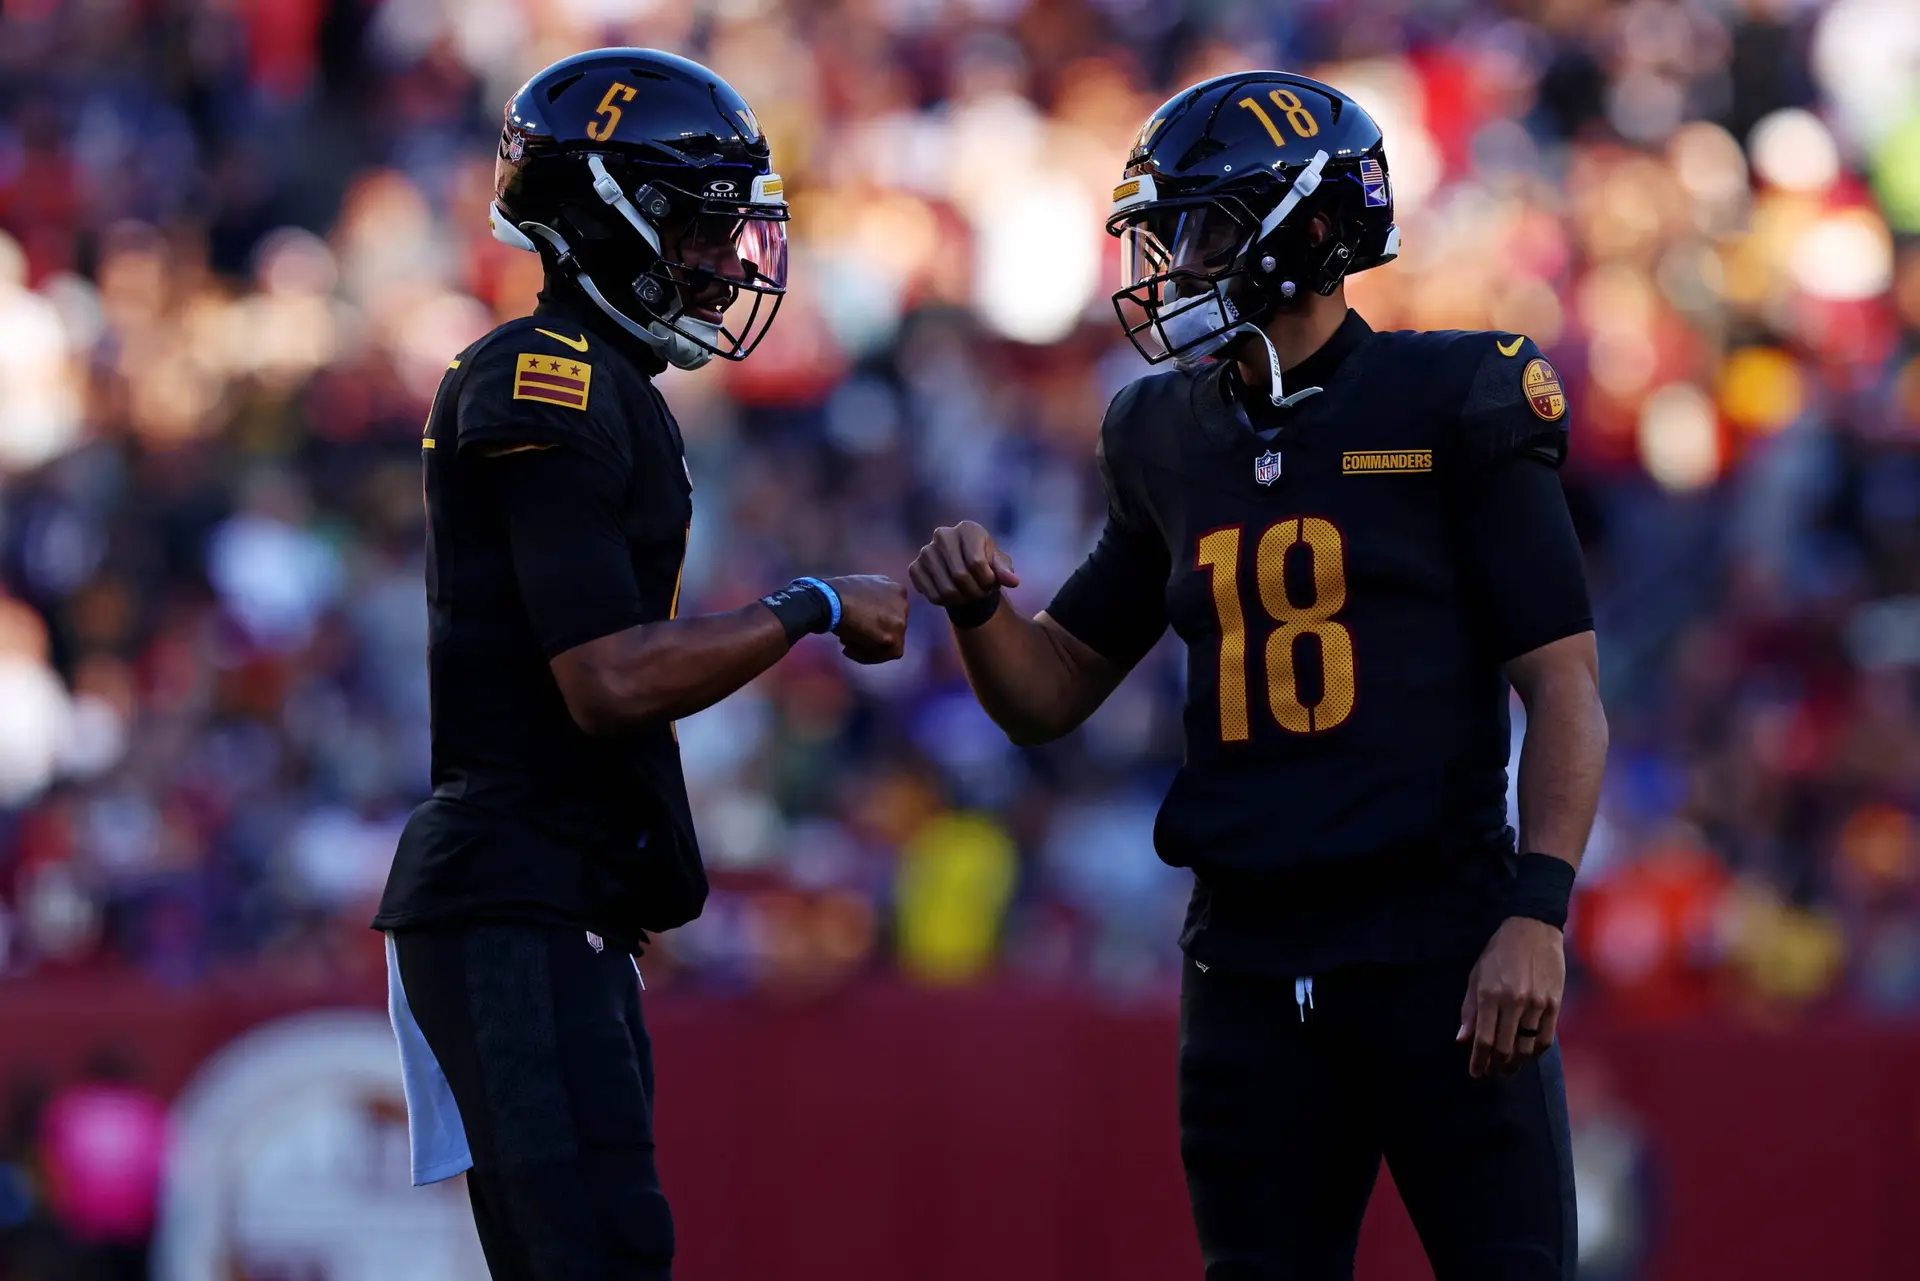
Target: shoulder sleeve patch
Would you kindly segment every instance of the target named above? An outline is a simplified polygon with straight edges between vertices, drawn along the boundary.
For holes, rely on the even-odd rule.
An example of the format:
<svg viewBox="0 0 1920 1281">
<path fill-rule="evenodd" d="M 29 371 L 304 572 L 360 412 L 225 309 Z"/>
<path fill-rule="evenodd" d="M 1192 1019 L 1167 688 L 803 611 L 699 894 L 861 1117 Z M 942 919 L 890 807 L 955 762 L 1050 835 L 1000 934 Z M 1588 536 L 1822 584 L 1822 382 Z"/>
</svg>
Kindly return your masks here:
<svg viewBox="0 0 1920 1281">
<path fill-rule="evenodd" d="M 1543 357 L 1536 357 L 1527 362 L 1522 375 L 1522 389 L 1534 414 L 1546 422 L 1556 422 L 1564 416 L 1566 411 L 1566 398 L 1558 377 L 1550 363 Z"/>
<path fill-rule="evenodd" d="M 1451 346 L 1465 379 L 1467 388 L 1458 423 L 1459 462 L 1473 470 L 1517 454 L 1538 457 L 1556 467 L 1564 460 L 1568 439 L 1569 400 L 1556 370 L 1530 339 L 1518 334 L 1482 333 L 1462 336 Z"/>
<path fill-rule="evenodd" d="M 522 352 L 516 358 L 512 398 L 556 405 L 585 412 L 589 401 L 592 367 L 584 361 Z"/>
</svg>

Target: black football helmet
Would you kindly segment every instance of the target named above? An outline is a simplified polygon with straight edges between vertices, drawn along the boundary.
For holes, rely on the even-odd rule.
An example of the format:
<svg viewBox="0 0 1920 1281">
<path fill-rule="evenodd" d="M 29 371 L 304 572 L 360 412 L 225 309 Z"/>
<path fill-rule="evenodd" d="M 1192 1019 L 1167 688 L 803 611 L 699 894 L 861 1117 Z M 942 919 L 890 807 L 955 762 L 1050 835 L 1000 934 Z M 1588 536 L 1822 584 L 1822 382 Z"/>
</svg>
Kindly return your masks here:
<svg viewBox="0 0 1920 1281">
<path fill-rule="evenodd" d="M 1129 340 L 1153 363 L 1170 358 L 1185 369 L 1216 353 L 1242 333 L 1259 333 L 1274 314 L 1308 290 L 1329 295 L 1346 275 L 1391 261 L 1398 253 L 1399 239 L 1383 137 L 1374 120 L 1346 94 L 1305 76 L 1253 70 L 1214 78 L 1180 93 L 1157 109 L 1141 129 L 1114 194 L 1107 230 L 1122 241 L 1122 287 L 1113 298 Z M 1321 212 L 1331 221 L 1331 234 L 1317 244 L 1310 241 L 1309 224 Z M 1278 368 L 1274 368 L 1273 396 L 1282 402 Z"/>
<path fill-rule="evenodd" d="M 784 296 L 787 260 L 784 184 L 771 167 L 769 146 L 748 103 L 708 68 L 669 53 L 640 48 L 605 48 L 565 58 L 535 75 L 508 102 L 499 143 L 491 221 L 496 240 L 542 254 L 550 276 L 573 283 L 603 312 L 663 359 L 680 368 L 698 368 L 716 355 L 743 360 L 766 333 Z"/>
</svg>

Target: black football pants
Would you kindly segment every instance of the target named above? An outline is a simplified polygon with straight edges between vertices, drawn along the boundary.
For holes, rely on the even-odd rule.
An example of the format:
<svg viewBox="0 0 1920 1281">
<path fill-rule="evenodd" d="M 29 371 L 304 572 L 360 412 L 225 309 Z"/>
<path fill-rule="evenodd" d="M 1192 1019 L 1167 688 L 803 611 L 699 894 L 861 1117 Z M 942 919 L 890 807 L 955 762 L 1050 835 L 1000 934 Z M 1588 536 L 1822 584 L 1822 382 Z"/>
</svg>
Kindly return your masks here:
<svg viewBox="0 0 1920 1281">
<path fill-rule="evenodd" d="M 1509 1078 L 1470 1078 L 1467 1046 L 1454 1042 L 1473 957 L 1427 966 L 1350 966 L 1313 977 L 1310 996 L 1302 983 L 1228 974 L 1185 962 L 1181 1006 L 1180 1115 L 1183 1162 L 1208 1281 L 1345 1281 L 1352 1276 L 1361 1221 L 1381 1159 L 1385 1159 L 1439 1281 L 1572 1281 L 1576 1243 L 1569 1129 L 1558 1047 Z"/>
<path fill-rule="evenodd" d="M 493 1281 L 668 1281 L 673 1250 L 673 1224 L 655 1172 L 652 1118 L 653 1070 L 633 959 L 610 945 L 596 952 L 582 929 L 513 923 L 396 933 L 394 942 L 408 1003 L 451 1088 L 475 1163 L 467 1178 L 476 1223 Z"/>
</svg>

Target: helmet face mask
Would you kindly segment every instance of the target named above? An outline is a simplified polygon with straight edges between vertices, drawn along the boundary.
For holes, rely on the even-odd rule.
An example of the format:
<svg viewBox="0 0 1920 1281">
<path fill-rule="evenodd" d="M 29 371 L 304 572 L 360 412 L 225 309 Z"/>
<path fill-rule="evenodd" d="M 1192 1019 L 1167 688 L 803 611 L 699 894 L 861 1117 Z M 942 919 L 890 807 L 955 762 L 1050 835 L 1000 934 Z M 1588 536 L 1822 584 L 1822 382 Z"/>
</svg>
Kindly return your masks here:
<svg viewBox="0 0 1920 1281">
<path fill-rule="evenodd" d="M 1184 368 L 1218 352 L 1242 323 L 1243 289 L 1236 287 L 1246 272 L 1245 256 L 1257 229 L 1236 201 L 1201 200 L 1150 205 L 1136 217 L 1116 219 L 1110 229 L 1121 241 L 1121 288 L 1113 297 L 1124 331 L 1149 362 L 1171 359 Z"/>
<path fill-rule="evenodd" d="M 535 76 L 508 101 L 498 155 L 492 221 L 496 240 L 541 253 L 550 279 L 574 285 L 602 312 L 667 363 L 695 369 L 717 356 L 741 361 L 763 340 L 785 296 L 787 261 L 785 185 L 771 169 L 769 148 L 750 109 L 731 87 L 698 63 L 648 49 L 604 49 L 565 59 Z"/>
</svg>

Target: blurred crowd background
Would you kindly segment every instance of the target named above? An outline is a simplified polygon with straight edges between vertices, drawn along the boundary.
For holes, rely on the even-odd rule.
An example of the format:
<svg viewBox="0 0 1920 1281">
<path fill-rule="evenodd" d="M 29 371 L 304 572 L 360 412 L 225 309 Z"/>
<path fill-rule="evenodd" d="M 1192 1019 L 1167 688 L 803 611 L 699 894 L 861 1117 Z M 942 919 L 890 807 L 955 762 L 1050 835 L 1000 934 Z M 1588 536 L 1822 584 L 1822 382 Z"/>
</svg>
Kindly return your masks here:
<svg viewBox="0 0 1920 1281">
<path fill-rule="evenodd" d="M 793 200 L 794 292 L 751 361 L 661 380 L 687 434 L 697 507 L 682 610 L 729 609 L 797 572 L 901 572 L 934 524 L 973 517 L 1003 537 L 1037 609 L 1093 542 L 1103 508 L 1090 455 L 1107 398 L 1145 370 L 1111 316 L 1117 257 L 1100 224 L 1130 138 L 1154 106 L 1189 81 L 1250 65 L 1299 69 L 1350 90 L 1386 129 L 1405 253 L 1349 290 L 1374 327 L 1497 327 L 1534 336 L 1572 394 L 1575 448 L 1564 477 L 1590 558 L 1615 748 L 1573 929 L 1576 996 L 1656 1019 L 1716 1008 L 1774 1022 L 1824 1002 L 1911 1019 L 1920 997 L 1920 9 L 1908 0 L 819 0 L 0 0 L 0 976 L 128 966 L 183 986 L 238 970 L 300 984 L 381 965 L 367 919 L 428 764 L 417 440 L 448 355 L 533 302 L 539 263 L 491 241 L 485 222 L 500 104 L 538 66 L 601 43 L 664 46 L 706 61 L 743 91 L 766 127 Z M 1081 733 L 1037 752 L 1011 748 L 972 703 L 938 614 L 919 613 L 903 663 L 858 669 L 815 640 L 743 694 L 680 727 L 715 892 L 705 916 L 649 954 L 648 982 L 804 995 L 890 969 L 942 985 L 998 977 L 1166 1001 L 1188 879 L 1154 860 L 1150 819 L 1179 752 L 1180 653 L 1171 635 Z"/>
<path fill-rule="evenodd" d="M 492 242 L 485 222 L 500 105 L 532 70 L 581 48 L 630 42 L 687 52 L 734 81 L 765 123 L 793 199 L 794 293 L 750 362 L 662 379 L 687 435 L 697 506 L 682 609 L 729 609 L 798 572 L 901 572 L 933 525 L 973 517 L 1002 536 L 1038 609 L 1092 543 L 1103 509 L 1090 454 L 1105 402 L 1143 370 L 1108 307 L 1118 263 L 1100 224 L 1130 138 L 1155 104 L 1192 80 L 1253 65 L 1302 70 L 1352 91 L 1386 128 L 1405 253 L 1349 290 L 1374 327 L 1497 327 L 1534 336 L 1570 388 L 1576 445 L 1564 476 L 1590 559 L 1615 747 L 1573 926 L 1574 998 L 1631 1021 L 1713 1014 L 1777 1025 L 1835 1006 L 1878 1019 L 1920 1018 L 1920 7 L 1889 0 L 0 0 L 0 982 L 123 970 L 188 989 L 232 979 L 318 988 L 381 966 L 367 919 L 428 764 L 417 435 L 448 355 L 533 302 L 538 261 Z M 681 746 L 717 888 L 705 916 L 649 953 L 649 984 L 798 1000 L 888 972 L 930 984 L 1022 983 L 1167 1009 L 1188 879 L 1153 858 L 1150 817 L 1179 754 L 1180 652 L 1170 636 L 1081 733 L 1040 751 L 1012 749 L 972 704 L 939 616 L 921 611 L 903 663 L 858 669 L 815 640 L 742 695 L 681 725 Z M 0 1229 L 63 1195 L 52 1153 L 157 1133 L 159 1103 L 106 1060 L 59 1096 L 21 1094 L 0 1123 Z M 68 1226 L 103 1242 L 141 1240 L 154 1184 L 137 1170 Z M 143 1275 L 134 1247 L 101 1255 L 102 1275 Z"/>
<path fill-rule="evenodd" d="M 1590 556 L 1616 747 L 1575 931 L 1581 983 L 1653 1013 L 1735 1002 L 1765 1014 L 1832 998 L 1894 1013 L 1920 1009 L 1920 453 L 1920 11 L 1905 0 L 1463 0 L 1269 5 L 1231 0 L 716 0 L 4 0 L 0 36 L 0 973 L 125 964 L 186 984 L 231 966 L 318 975 L 379 964 L 364 922 L 427 766 L 418 427 L 449 353 L 531 305 L 539 264 L 490 240 L 485 218 L 500 103 L 546 61 L 601 43 L 656 44 L 707 60 L 755 104 L 793 194 L 796 287 L 768 342 L 748 363 L 663 380 L 687 432 L 697 500 L 685 608 L 731 608 L 796 571 L 900 573 L 934 524 L 978 518 L 1012 549 L 1036 609 L 1092 543 L 1103 511 L 1090 452 L 1106 399 L 1142 370 L 1107 304 L 1117 268 L 1102 211 L 1132 134 L 1159 100 L 1197 78 L 1258 64 L 1300 69 L 1351 90 L 1385 126 L 1406 253 L 1349 288 L 1375 327 L 1495 327 L 1533 335 L 1570 385 L 1577 439 L 1566 479 Z M 705 918 L 658 948 L 662 980 L 806 990 L 882 966 L 952 983 L 998 971 L 1134 994 L 1167 991 L 1187 877 L 1155 862 L 1148 821 L 1178 752 L 1179 642 L 1170 638 L 1074 740 L 1038 752 L 1012 749 L 972 705 L 938 615 L 922 611 L 903 664 L 861 671 L 815 641 L 747 692 L 681 727 L 687 770 L 719 888 Z"/>
</svg>

